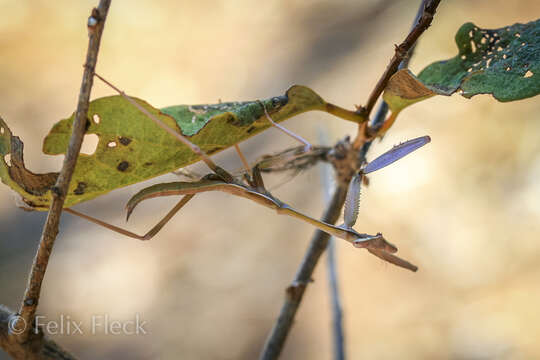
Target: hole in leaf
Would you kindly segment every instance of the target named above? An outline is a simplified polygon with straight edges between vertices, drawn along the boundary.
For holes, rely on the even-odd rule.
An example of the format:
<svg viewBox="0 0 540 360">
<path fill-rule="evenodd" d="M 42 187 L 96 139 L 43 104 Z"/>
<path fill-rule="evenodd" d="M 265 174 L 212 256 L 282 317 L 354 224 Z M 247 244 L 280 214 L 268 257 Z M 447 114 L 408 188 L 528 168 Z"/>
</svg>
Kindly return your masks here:
<svg viewBox="0 0 540 360">
<path fill-rule="evenodd" d="M 472 39 L 474 32 L 473 34 L 473 30 L 469 31 L 469 37 L 471 37 Z"/>
<path fill-rule="evenodd" d="M 502 51 L 503 49 L 501 46 L 497 47 L 496 51 L 497 50 L 498 51 Z"/>
<path fill-rule="evenodd" d="M 520 33 L 515 33 L 515 37 L 516 37 L 520 38 Z"/>
<path fill-rule="evenodd" d="M 472 72 L 472 68 L 468 68 L 467 72 L 470 72 L 468 73 Z"/>
<path fill-rule="evenodd" d="M 8 166 L 11 166 L 11 156 L 10 154 L 6 154 L 4 157 L 4 161 L 6 162 Z"/>
<path fill-rule="evenodd" d="M 511 67 L 509 66 L 504 70 L 509 71 L 511 70 Z"/>
<path fill-rule="evenodd" d="M 521 46 L 525 46 L 525 42 L 523 42 L 522 41 Z"/>
<path fill-rule="evenodd" d="M 95 134 L 86 134 L 83 139 L 83 141 L 80 152 L 84 154 L 91 155 L 95 153 L 99 140 L 98 136 Z"/>
<path fill-rule="evenodd" d="M 490 66 L 490 62 L 491 64 L 492 59 L 488 59 L 486 63 L 486 68 L 489 68 Z"/>
<path fill-rule="evenodd" d="M 507 57 L 507 55 L 505 54 L 503 54 L 503 59 L 506 59 Z"/>
<path fill-rule="evenodd" d="M 97 124 L 101 123 L 100 122 L 100 118 L 99 114 L 94 114 L 93 117 L 93 121 Z"/>
<path fill-rule="evenodd" d="M 463 54 L 461 57 L 462 60 L 465 60 L 466 58 L 465 54 L 464 56 Z"/>
<path fill-rule="evenodd" d="M 471 49 L 472 53 L 475 53 L 476 51 L 476 46 L 474 42 L 474 41 L 469 42 L 471 43 Z"/>
<path fill-rule="evenodd" d="M 529 78 L 533 76 L 535 74 L 529 70 L 525 73 L 524 78 Z"/>
<path fill-rule="evenodd" d="M 2 134 L 3 135 L 5 131 L 4 127 L 0 127 L 0 134 Z"/>
<path fill-rule="evenodd" d="M 482 44 L 485 44 L 487 42 L 486 38 L 482 38 L 481 41 Z"/>
<path fill-rule="evenodd" d="M 117 143 L 114 141 L 112 141 L 107 144 L 107 145 L 109 148 L 113 148 L 117 146 Z"/>
</svg>

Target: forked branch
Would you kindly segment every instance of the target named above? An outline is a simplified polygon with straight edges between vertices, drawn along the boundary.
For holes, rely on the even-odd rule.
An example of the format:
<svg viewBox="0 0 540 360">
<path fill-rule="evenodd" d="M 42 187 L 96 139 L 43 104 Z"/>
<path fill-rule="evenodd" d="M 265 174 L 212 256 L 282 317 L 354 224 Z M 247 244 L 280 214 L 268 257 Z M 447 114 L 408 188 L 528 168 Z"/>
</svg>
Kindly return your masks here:
<svg viewBox="0 0 540 360">
<path fill-rule="evenodd" d="M 391 76 L 397 71 L 400 64 L 408 55 L 409 50 L 413 47 L 419 37 L 431 24 L 437 8 L 441 0 L 424 0 L 421 16 L 417 16 L 418 20 L 404 40 L 401 44 L 395 46 L 395 52 L 390 62 L 371 93 L 365 106 L 359 109 L 359 112 L 366 117 L 368 118 L 377 100 L 385 88 Z M 358 144 L 356 140 L 354 144 Z"/>
</svg>

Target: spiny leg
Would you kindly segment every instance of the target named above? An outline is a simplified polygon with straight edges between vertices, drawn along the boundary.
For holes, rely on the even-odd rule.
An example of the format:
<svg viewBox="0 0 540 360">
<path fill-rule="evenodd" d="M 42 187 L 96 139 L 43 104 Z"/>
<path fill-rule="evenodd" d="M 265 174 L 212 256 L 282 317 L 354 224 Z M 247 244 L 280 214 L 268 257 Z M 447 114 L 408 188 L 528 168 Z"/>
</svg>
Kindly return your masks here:
<svg viewBox="0 0 540 360">
<path fill-rule="evenodd" d="M 86 220 L 106 228 L 113 231 L 129 237 L 144 241 L 152 239 L 170 220 L 185 204 L 195 196 L 194 194 L 190 194 L 183 196 L 181 200 L 153 227 L 145 234 L 141 236 L 132 232 L 108 223 L 85 214 L 79 212 L 70 208 L 65 208 L 64 211 L 80 217 Z"/>
<path fill-rule="evenodd" d="M 311 150 L 312 146 L 309 142 L 302 137 L 289 130 L 277 123 L 273 121 L 266 108 L 264 104 L 260 101 L 259 102 L 263 108 L 266 118 L 270 121 L 271 125 L 282 131 L 296 140 L 305 145 L 304 149 L 306 152 Z"/>
<path fill-rule="evenodd" d="M 196 154 L 201 157 L 201 160 L 206 163 L 207 166 L 219 176 L 223 178 L 225 181 L 229 182 L 233 181 L 233 177 L 224 169 L 216 165 L 204 151 L 185 137 L 173 130 L 162 121 L 153 115 L 122 91 L 98 74 L 94 72 L 94 75 L 117 92 L 129 102 L 163 129 L 187 146 Z"/>
</svg>

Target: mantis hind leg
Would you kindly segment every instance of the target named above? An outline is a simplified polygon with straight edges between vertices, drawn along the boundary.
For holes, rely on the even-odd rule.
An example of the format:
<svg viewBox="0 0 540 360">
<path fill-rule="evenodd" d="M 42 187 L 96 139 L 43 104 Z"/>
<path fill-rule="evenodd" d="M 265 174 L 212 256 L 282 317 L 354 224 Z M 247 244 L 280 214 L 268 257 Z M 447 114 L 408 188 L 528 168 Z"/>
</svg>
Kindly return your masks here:
<svg viewBox="0 0 540 360">
<path fill-rule="evenodd" d="M 80 217 L 88 221 L 106 228 L 113 231 L 132 238 L 144 241 L 152 239 L 172 218 L 185 204 L 195 196 L 194 194 L 189 194 L 182 197 L 182 198 L 161 220 L 144 235 L 139 235 L 127 230 L 108 223 L 85 214 L 79 212 L 70 208 L 65 208 L 64 211 Z"/>
</svg>

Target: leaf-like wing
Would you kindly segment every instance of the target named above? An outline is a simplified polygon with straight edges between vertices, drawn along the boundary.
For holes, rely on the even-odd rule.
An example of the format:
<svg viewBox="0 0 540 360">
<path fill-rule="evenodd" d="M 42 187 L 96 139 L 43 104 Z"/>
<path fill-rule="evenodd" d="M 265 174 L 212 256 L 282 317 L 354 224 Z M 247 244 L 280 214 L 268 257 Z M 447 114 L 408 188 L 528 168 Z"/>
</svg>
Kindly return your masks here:
<svg viewBox="0 0 540 360">
<path fill-rule="evenodd" d="M 346 227 L 349 228 L 353 227 L 356 222 L 359 212 L 359 207 L 361 191 L 362 174 L 356 174 L 352 179 L 349 184 L 348 190 L 345 202 L 344 209 L 344 222 Z"/>
<path fill-rule="evenodd" d="M 389 165 L 400 159 L 421 147 L 430 142 L 431 140 L 429 136 L 425 136 L 413 139 L 412 139 L 400 144 L 395 146 L 391 149 L 378 157 L 366 165 L 363 171 L 366 174 L 376 171 Z"/>
</svg>

